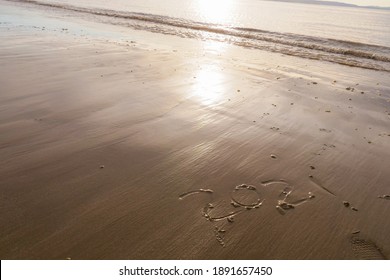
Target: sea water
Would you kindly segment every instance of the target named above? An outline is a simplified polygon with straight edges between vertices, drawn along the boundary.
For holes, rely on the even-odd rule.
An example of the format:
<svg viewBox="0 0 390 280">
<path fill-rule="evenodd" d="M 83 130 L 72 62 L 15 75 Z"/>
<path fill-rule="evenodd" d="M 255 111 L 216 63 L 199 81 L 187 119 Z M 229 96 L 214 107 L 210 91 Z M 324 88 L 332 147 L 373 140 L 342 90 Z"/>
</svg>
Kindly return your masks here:
<svg viewBox="0 0 390 280">
<path fill-rule="evenodd" d="M 328 61 L 346 65 L 383 71 L 390 71 L 390 9 L 382 9 L 291 3 L 275 1 L 249 0 L 129 0 L 41 0 L 33 1 L 11 0 L 9 1 L 25 2 L 42 7 L 75 13 L 86 16 L 92 16 L 96 20 L 111 24 L 116 24 L 135 29 L 190 38 L 219 41 L 254 49 L 259 49 L 312 59 Z"/>
</svg>

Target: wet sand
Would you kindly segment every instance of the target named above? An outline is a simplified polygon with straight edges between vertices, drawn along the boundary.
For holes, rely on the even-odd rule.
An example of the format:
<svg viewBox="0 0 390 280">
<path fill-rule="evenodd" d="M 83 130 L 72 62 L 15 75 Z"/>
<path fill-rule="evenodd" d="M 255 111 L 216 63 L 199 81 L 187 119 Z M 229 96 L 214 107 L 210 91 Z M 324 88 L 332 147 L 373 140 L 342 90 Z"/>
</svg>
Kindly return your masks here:
<svg viewBox="0 0 390 280">
<path fill-rule="evenodd" d="M 78 19 L 44 19 L 40 25 L 26 20 L 19 25 L 3 17 L 0 23 L 0 190 L 0 259 L 361 259 L 386 259 L 390 257 L 390 221 L 386 215 L 390 210 L 390 174 L 390 83 L 388 73 L 354 68 L 323 62 L 307 60 L 209 42 L 202 42 L 117 28 L 113 30 L 103 25 L 82 22 Z M 19 9 L 8 7 L 1 13 L 11 15 L 21 13 Z"/>
</svg>

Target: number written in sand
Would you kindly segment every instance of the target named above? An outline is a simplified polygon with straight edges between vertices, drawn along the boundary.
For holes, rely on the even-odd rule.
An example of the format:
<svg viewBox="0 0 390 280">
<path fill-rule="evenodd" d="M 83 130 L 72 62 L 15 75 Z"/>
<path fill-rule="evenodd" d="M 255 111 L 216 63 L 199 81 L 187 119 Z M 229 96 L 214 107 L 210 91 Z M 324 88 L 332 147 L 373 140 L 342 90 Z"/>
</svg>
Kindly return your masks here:
<svg viewBox="0 0 390 280">
<path fill-rule="evenodd" d="M 200 189 L 187 192 L 180 195 L 178 199 L 182 200 L 194 195 L 204 194 L 208 196 L 208 202 L 203 207 L 201 212 L 203 217 L 209 222 L 214 224 L 214 228 L 213 231 L 217 241 L 224 248 L 226 245 L 224 238 L 227 226 L 234 223 L 236 216 L 242 215 L 250 210 L 256 210 L 260 208 L 265 200 L 257 186 L 242 184 L 235 187 L 230 194 L 230 205 L 224 205 L 224 201 L 216 205 L 213 196 L 215 192 L 211 189 Z M 272 186 L 284 186 L 280 193 L 275 205 L 276 209 L 281 215 L 285 215 L 287 211 L 294 209 L 300 205 L 315 197 L 310 191 L 307 196 L 296 200 L 291 199 L 290 195 L 293 191 L 293 187 L 284 180 L 272 180 L 261 183 L 261 188 L 268 188 Z M 271 197 L 270 199 L 276 199 Z"/>
</svg>

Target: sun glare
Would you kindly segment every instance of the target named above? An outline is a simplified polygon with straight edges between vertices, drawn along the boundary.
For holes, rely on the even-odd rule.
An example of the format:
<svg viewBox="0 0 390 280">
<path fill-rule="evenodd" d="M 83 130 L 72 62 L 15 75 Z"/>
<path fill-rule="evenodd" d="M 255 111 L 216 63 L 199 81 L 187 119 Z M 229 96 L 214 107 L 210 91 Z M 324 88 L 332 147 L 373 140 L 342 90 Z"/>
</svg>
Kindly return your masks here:
<svg viewBox="0 0 390 280">
<path fill-rule="evenodd" d="M 225 23 L 232 11 L 234 7 L 234 0 L 198 0 L 197 3 L 197 7 L 201 17 L 206 21 L 216 23 Z"/>
<path fill-rule="evenodd" d="M 200 100 L 201 103 L 208 106 L 219 102 L 223 96 L 224 90 L 225 90 L 224 85 L 226 84 L 225 75 L 221 71 L 218 66 L 209 64 L 207 64 L 202 66 L 196 74 L 196 80 L 193 86 L 193 93 L 196 98 Z"/>
</svg>

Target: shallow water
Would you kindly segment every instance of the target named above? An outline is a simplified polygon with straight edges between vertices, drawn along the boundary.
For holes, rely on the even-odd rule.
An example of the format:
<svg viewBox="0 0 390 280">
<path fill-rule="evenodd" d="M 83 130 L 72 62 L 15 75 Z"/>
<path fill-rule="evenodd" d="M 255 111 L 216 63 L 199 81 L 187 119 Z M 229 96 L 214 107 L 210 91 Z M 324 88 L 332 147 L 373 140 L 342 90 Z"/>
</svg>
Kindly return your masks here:
<svg viewBox="0 0 390 280">
<path fill-rule="evenodd" d="M 270 31 L 283 32 L 321 37 L 380 45 L 390 47 L 390 11 L 386 10 L 331 6 L 290 3 L 269 1 L 253 0 L 167 0 L 163 1 L 149 0 L 114 0 L 110 1 L 104 0 L 44 0 L 44 2 L 66 3 L 78 6 L 103 8 L 121 11 L 153 14 L 209 23 L 238 27 L 253 28 Z"/>
<path fill-rule="evenodd" d="M 20 2 L 32 2 L 37 3 L 41 6 L 81 13 L 85 16 L 92 16 L 99 21 L 165 34 L 176 35 L 182 37 L 226 42 L 249 48 L 265 50 L 317 60 L 321 60 L 358 67 L 379 70 L 390 71 L 390 10 L 301 4 L 255 0 L 192 0 L 188 1 L 172 0 L 167 0 L 163 2 L 154 0 L 115 0 L 111 1 L 101 0 L 50 0 L 30 1 L 12 0 Z"/>
</svg>

